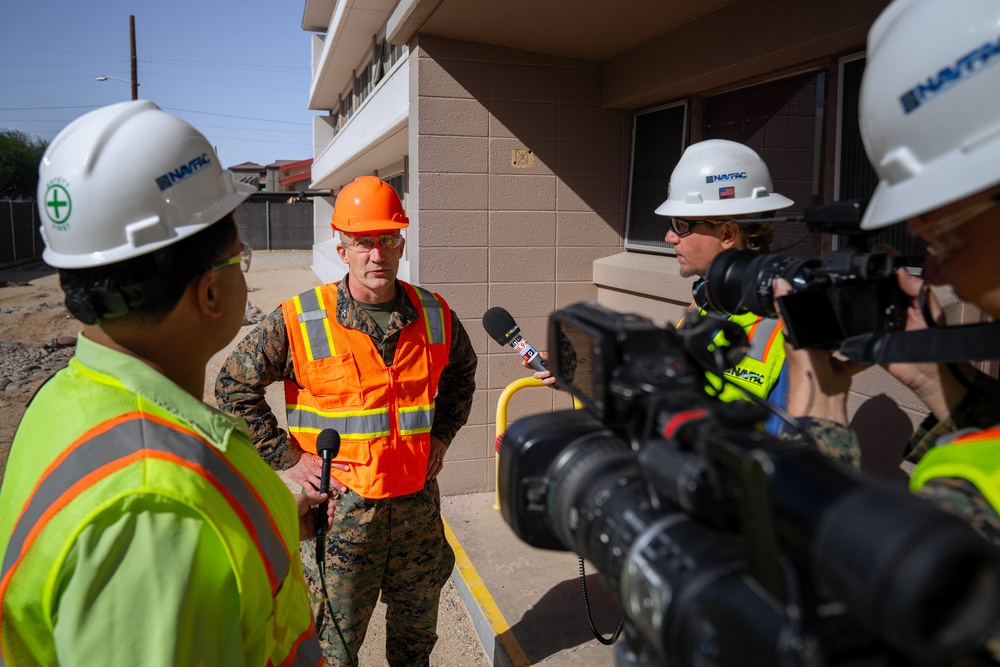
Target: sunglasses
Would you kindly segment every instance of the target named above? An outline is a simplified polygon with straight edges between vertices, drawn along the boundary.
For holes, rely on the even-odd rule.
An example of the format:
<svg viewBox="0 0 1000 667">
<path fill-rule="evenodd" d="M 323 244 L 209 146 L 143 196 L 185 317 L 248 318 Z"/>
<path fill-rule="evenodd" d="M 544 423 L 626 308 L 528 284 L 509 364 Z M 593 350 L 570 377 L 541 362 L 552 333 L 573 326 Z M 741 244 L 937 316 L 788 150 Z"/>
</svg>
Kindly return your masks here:
<svg viewBox="0 0 1000 667">
<path fill-rule="evenodd" d="M 394 249 L 402 245 L 403 241 L 403 237 L 397 233 L 383 233 L 385 234 L 357 236 L 342 245 L 348 248 L 360 252 L 371 252 L 377 246 L 382 249 Z"/>
<path fill-rule="evenodd" d="M 252 256 L 252 248 L 245 240 L 242 244 L 240 254 L 212 265 L 208 268 L 211 272 L 229 266 L 239 264 L 244 273 L 248 272 L 250 267 Z"/>
<path fill-rule="evenodd" d="M 670 229 L 679 237 L 684 237 L 692 233 L 697 225 L 704 224 L 710 224 L 715 225 L 724 223 L 728 220 L 716 219 L 710 219 L 692 220 L 670 217 Z"/>
</svg>

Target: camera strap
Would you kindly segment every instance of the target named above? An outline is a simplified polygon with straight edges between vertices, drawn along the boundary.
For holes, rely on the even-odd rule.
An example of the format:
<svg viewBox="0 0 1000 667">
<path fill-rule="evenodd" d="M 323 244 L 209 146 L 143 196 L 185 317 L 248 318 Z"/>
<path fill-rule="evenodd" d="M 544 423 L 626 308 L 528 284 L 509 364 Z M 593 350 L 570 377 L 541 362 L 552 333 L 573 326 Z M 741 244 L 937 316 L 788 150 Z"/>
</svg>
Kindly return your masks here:
<svg viewBox="0 0 1000 667">
<path fill-rule="evenodd" d="M 1000 321 L 967 325 L 936 327 L 916 331 L 889 333 L 869 333 L 847 339 L 841 345 L 838 351 L 849 360 L 869 364 L 884 364 L 900 362 L 918 363 L 923 362 L 950 363 L 990 360 L 1000 358 Z"/>
</svg>

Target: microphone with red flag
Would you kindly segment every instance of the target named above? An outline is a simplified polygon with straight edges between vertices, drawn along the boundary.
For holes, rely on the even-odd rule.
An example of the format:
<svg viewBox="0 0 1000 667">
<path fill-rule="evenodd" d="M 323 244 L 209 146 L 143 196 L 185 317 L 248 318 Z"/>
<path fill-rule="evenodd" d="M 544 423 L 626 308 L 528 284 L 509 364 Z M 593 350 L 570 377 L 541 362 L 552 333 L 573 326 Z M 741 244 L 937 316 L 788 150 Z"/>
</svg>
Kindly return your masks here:
<svg viewBox="0 0 1000 667">
<path fill-rule="evenodd" d="M 534 370 L 539 371 L 547 370 L 548 366 L 536 349 L 524 340 L 520 333 L 520 329 L 508 311 L 501 307 L 494 307 L 487 310 L 482 319 L 486 331 L 499 345 L 508 345 L 524 359 Z"/>
</svg>

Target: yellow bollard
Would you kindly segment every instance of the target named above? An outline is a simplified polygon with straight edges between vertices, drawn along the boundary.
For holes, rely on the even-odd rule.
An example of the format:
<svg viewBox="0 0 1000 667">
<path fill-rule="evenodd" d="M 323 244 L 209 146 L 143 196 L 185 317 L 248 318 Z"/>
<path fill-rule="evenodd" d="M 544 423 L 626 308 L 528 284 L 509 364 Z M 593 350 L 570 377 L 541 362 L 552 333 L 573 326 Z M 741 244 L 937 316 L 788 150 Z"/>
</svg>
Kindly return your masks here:
<svg viewBox="0 0 1000 667">
<path fill-rule="evenodd" d="M 497 440 L 505 432 L 507 424 L 507 406 L 513 394 L 522 389 L 530 387 L 549 387 L 534 377 L 526 377 L 513 381 L 505 387 L 498 401 L 496 413 L 496 436 Z M 497 511 L 501 509 L 500 504 L 498 483 L 499 469 L 499 449 L 495 453 L 495 474 L 494 478 L 495 492 L 495 501 L 493 509 Z M 574 409 L 582 409 L 582 404 L 576 397 L 572 397 Z"/>
</svg>

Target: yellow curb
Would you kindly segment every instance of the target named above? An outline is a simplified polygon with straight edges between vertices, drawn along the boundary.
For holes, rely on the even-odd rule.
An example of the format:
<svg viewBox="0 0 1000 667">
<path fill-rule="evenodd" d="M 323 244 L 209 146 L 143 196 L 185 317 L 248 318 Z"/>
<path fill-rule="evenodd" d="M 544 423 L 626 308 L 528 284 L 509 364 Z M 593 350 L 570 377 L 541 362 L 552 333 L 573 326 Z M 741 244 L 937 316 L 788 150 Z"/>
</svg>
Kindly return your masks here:
<svg viewBox="0 0 1000 667">
<path fill-rule="evenodd" d="M 446 537 L 454 553 L 456 561 L 455 566 L 490 626 L 494 634 L 495 640 L 501 644 L 512 664 L 518 667 L 531 667 L 531 663 L 510 631 L 510 627 L 506 621 L 477 571 L 466 554 L 464 549 L 446 521 L 442 518 Z"/>
</svg>

